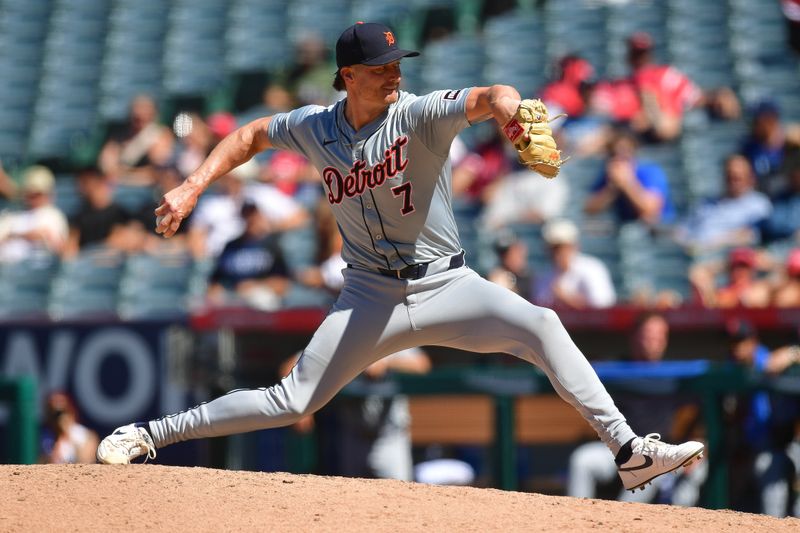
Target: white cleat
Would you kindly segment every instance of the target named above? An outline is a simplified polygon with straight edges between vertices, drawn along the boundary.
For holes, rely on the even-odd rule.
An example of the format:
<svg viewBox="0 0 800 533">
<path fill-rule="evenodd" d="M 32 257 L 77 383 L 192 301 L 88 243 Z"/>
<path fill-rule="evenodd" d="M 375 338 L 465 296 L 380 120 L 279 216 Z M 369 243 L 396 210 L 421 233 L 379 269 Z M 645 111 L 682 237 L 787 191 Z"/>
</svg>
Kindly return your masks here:
<svg viewBox="0 0 800 533">
<path fill-rule="evenodd" d="M 632 443 L 632 456 L 627 462 L 617 468 L 626 490 L 634 491 L 640 488 L 644 490 L 644 486 L 660 475 L 671 472 L 702 458 L 704 446 L 701 442 L 691 441 L 678 445 L 671 445 L 660 441 L 660 434 L 652 433 L 642 437 L 636 437 Z"/>
<path fill-rule="evenodd" d="M 97 449 L 96 455 L 98 462 L 105 464 L 130 464 L 131 460 L 142 455 L 146 456 L 145 460 L 156 458 L 156 448 L 150 435 L 143 427 L 136 427 L 133 423 L 118 428 L 111 434 L 102 440 Z"/>
</svg>

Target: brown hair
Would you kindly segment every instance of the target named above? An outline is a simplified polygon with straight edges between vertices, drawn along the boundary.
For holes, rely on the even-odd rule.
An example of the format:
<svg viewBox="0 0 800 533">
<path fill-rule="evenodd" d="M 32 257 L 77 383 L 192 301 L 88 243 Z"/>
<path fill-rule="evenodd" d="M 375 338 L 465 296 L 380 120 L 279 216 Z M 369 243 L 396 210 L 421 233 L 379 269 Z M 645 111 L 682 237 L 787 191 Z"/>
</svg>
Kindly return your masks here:
<svg viewBox="0 0 800 533">
<path fill-rule="evenodd" d="M 344 91 L 346 88 L 344 80 L 341 75 L 340 70 L 337 70 L 332 86 L 336 91 Z"/>
</svg>

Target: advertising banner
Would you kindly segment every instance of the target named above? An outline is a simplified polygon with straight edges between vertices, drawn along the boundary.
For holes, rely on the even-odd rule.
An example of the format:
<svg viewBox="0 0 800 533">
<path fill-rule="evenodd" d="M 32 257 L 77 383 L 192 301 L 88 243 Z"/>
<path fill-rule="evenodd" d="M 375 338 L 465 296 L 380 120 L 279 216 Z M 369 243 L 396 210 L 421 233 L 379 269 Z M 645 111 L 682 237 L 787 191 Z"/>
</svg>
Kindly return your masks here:
<svg viewBox="0 0 800 533">
<path fill-rule="evenodd" d="M 135 421 L 144 421 L 194 405 L 169 353 L 170 335 L 180 334 L 180 327 L 172 323 L 136 322 L 103 324 L 72 324 L 50 323 L 27 325 L 0 325 L 0 377 L 31 376 L 37 384 L 40 421 L 46 396 L 53 391 L 67 392 L 74 401 L 81 423 L 97 432 L 101 438 L 118 426 Z M 195 464 L 196 458 L 184 448 L 175 458 L 168 458 L 171 464 Z M 0 432 L 7 432 L 8 408 L 0 405 Z M 0 443 L 6 442 L 3 434 Z"/>
</svg>

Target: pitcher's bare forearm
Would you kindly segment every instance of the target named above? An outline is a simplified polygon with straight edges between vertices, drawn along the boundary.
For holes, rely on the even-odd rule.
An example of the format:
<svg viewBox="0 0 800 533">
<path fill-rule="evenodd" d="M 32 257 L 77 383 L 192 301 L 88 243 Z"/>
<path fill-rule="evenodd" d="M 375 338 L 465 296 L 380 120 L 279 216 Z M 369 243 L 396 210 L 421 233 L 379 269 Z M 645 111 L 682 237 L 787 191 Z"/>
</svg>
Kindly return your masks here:
<svg viewBox="0 0 800 533">
<path fill-rule="evenodd" d="M 480 122 L 493 117 L 501 127 L 506 124 L 515 113 L 520 103 L 521 98 L 517 90 L 513 87 L 505 85 L 494 85 L 490 87 L 478 87 L 470 91 L 466 105 L 466 112 L 468 120 L 472 123 Z"/>
<path fill-rule="evenodd" d="M 198 188 L 200 192 L 204 191 L 209 185 L 235 168 L 251 159 L 256 154 L 271 147 L 267 129 L 272 117 L 265 117 L 248 123 L 227 136 L 215 147 L 206 159 L 187 179 L 187 183 Z"/>
</svg>

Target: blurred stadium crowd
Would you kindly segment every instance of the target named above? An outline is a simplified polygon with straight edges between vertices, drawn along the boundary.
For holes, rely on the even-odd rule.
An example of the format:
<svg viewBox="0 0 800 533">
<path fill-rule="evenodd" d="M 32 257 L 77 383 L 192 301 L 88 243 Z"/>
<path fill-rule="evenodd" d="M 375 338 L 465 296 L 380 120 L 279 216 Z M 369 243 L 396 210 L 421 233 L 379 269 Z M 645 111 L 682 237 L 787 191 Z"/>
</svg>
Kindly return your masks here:
<svg viewBox="0 0 800 533">
<path fill-rule="evenodd" d="M 181 315 L 194 305 L 247 305 L 266 310 L 329 305 L 341 283 L 340 238 L 323 198 L 316 171 L 300 156 L 280 151 L 261 154 L 223 179 L 205 196 L 177 237 L 165 242 L 153 233 L 153 208 L 161 194 L 189 175 L 220 139 L 249 119 L 307 104 L 327 105 L 342 96 L 333 90 L 332 36 L 355 19 L 386 21 L 396 27 L 401 40 L 424 51 L 421 59 L 403 62 L 405 89 L 415 92 L 492 83 L 511 83 L 525 96 L 541 95 L 553 112 L 570 115 L 554 124 L 569 161 L 557 179 L 547 181 L 521 167 L 491 122 L 468 128 L 452 147 L 454 201 L 462 239 L 471 267 L 539 304 L 580 308 L 631 304 L 646 307 L 800 306 L 800 125 L 800 63 L 798 59 L 798 2 L 793 0 L 625 1 L 584 0 L 497 2 L 432 0 L 365 2 L 354 0 L 281 1 L 267 0 L 141 2 L 105 0 L 1 0 L 0 95 L 0 191 L 5 209 L 0 217 L 0 313 L 7 316 L 46 314 L 54 318 L 114 314 L 127 318 Z"/>
</svg>

